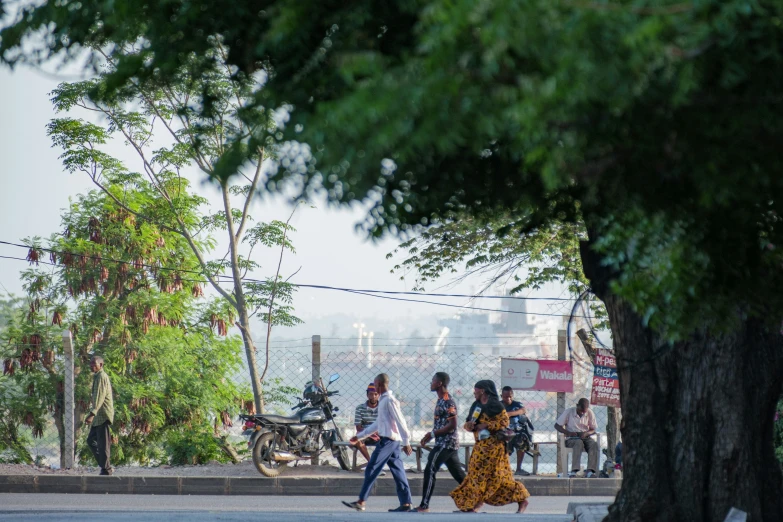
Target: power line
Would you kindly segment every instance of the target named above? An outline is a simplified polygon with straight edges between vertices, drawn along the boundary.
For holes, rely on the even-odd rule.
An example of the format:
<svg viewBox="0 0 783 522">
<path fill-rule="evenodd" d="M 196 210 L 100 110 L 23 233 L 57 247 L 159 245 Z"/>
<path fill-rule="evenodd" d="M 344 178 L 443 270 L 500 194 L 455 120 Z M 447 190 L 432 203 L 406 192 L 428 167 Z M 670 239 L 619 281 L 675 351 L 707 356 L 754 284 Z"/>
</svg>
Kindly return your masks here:
<svg viewBox="0 0 783 522">
<path fill-rule="evenodd" d="M 397 301 L 418 303 L 435 305 L 468 310 L 507 313 L 526 315 L 536 315 L 545 316 L 562 317 L 566 314 L 555 314 L 507 310 L 468 306 L 445 303 L 440 303 L 432 301 L 410 299 L 373 294 L 365 292 L 352 290 L 346 290 L 347 292 L 384 299 Z"/>
<path fill-rule="evenodd" d="M 574 301 L 576 298 L 561 298 L 539 297 L 503 296 L 492 296 L 480 295 L 458 294 L 433 293 L 421 292 L 397 291 L 391 291 L 367 289 L 351 289 L 321 285 L 295 284 L 296 287 L 305 288 L 321 289 L 371 293 L 395 295 L 417 295 L 433 297 L 454 297 L 476 299 L 501 299 L 524 300 L 566 301 Z"/>
<path fill-rule="evenodd" d="M 412 295 L 434 297 L 450 297 L 476 299 L 500 299 L 523 300 L 558 301 L 571 302 L 576 298 L 550 297 L 497 296 L 461 294 L 435 293 L 402 291 L 392 291 L 372 289 L 359 289 L 320 285 L 290 283 L 299 288 L 306 288 L 350 292 L 360 292 L 376 294 L 401 295 Z M 64 251 L 41 247 L 34 247 L 38 250 L 58 254 L 68 254 L 102 262 L 111 262 L 142 267 L 151 269 L 195 274 L 203 276 L 203 271 L 143 264 L 137 264 L 127 261 L 86 254 Z M 0 244 L 28 249 L 34 248 L 32 246 L 0 240 Z M 7 256 L 0 256 L 1 258 L 29 261 L 26 259 Z M 246 281 L 260 283 L 264 281 L 252 278 L 245 278 Z M 229 276 L 217 274 L 213 277 L 227 279 L 233 279 Z M 58 263 L 49 263 L 39 260 L 38 262 L 53 265 Z M 196 281 L 204 284 L 209 281 Z"/>
<path fill-rule="evenodd" d="M 448 307 L 466 310 L 541 316 L 561 317 L 565 314 L 558 314 L 535 312 L 508 310 L 441 303 L 433 301 L 392 297 L 388 295 L 377 295 L 381 293 L 396 293 L 377 290 L 359 290 L 335 287 L 328 287 L 321 285 L 307 285 L 314 288 L 328 289 L 383 299 Z M 66 253 L 102 262 L 107 261 L 136 267 L 140 266 L 158 270 L 165 270 L 186 273 L 192 273 L 204 275 L 200 272 L 186 269 L 176 269 L 151 265 L 136 265 L 131 262 L 76 253 L 57 251 L 52 249 L 40 248 L 39 250 L 60 254 Z M 34 248 L 27 245 L 17 244 L 4 241 L 0 241 L 1 244 L 30 249 Z M 0 256 L 5 259 L 10 259 L 30 262 L 28 259 L 8 256 Z M 264 283 L 260 279 L 246 278 L 243 282 Z M 34 262 L 55 266 L 60 264 L 39 260 Z M 206 284 L 206 281 L 199 280 L 181 279 L 185 281 Z M 228 276 L 215 275 L 214 278 L 234 280 Z M 423 293 L 413 293 L 413 295 L 430 295 Z M 292 283 L 291 285 L 297 287 L 302 286 Z M 484 296 L 473 296 L 479 298 Z M 562 300 L 563 298 L 556 298 Z"/>
</svg>

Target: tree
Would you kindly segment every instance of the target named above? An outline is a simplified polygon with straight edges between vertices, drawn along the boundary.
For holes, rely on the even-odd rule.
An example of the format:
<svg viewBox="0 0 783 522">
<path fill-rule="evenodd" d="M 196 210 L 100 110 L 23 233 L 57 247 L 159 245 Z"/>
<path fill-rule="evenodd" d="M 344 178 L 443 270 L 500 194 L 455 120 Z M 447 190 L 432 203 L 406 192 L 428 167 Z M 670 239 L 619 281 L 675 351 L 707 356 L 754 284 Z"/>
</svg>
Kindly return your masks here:
<svg viewBox="0 0 783 522">
<path fill-rule="evenodd" d="M 80 109 L 96 113 L 107 119 L 107 129 L 84 120 L 67 117 L 55 120 L 49 126 L 49 133 L 56 145 L 64 149 L 63 162 L 68 171 L 84 173 L 120 208 L 140 221 L 163 228 L 182 237 L 198 264 L 187 271 L 204 279 L 223 299 L 223 304 L 215 310 L 214 321 L 222 331 L 235 324 L 241 332 L 254 396 L 254 411 L 263 411 L 262 382 L 269 364 L 269 336 L 273 325 L 294 325 L 301 321 L 292 314 L 293 286 L 280 276 L 284 251 L 294 251 L 290 238 L 292 213 L 288 220 L 252 224 L 251 201 L 264 177 L 264 161 L 274 153 L 275 140 L 264 143 L 248 139 L 262 135 L 275 126 L 272 113 L 264 112 L 260 120 L 248 126 L 237 117 L 245 109 L 249 80 L 232 78 L 227 67 L 195 78 L 188 63 L 181 67 L 178 79 L 147 88 L 136 83 L 107 99 L 93 98 L 90 93 L 102 92 L 110 87 L 111 72 L 115 66 L 110 55 L 104 54 L 108 70 L 94 80 L 60 85 L 52 94 L 55 107 L 60 113 Z M 218 182 L 223 208 L 202 216 L 183 215 L 179 181 L 194 167 L 203 174 L 213 175 L 221 169 L 221 160 L 239 153 L 250 174 L 241 176 L 242 183 Z M 146 186 L 160 204 L 148 214 L 132 206 L 123 193 L 110 191 L 104 183 L 105 176 L 125 176 L 124 164 L 100 149 L 108 140 L 116 137 L 122 139 L 139 160 Z M 261 248 L 281 249 L 276 274 L 261 280 L 251 278 L 260 265 L 252 256 Z M 256 315 L 267 324 L 266 363 L 260 376 L 250 321 Z M 203 116 L 190 100 L 201 91 L 209 93 L 212 116 Z M 229 247 L 222 259 L 208 259 L 215 234 L 220 234 Z M 218 45 L 211 50 L 210 57 L 220 64 L 222 49 Z"/>
<path fill-rule="evenodd" d="M 23 307 L 19 307 L 3 333 L 4 346 L 0 350 L 8 376 L 0 386 L 3 391 L 24 390 L 13 402 L 3 402 L 11 419 L 21 418 L 37 437 L 43 434 L 48 417 L 53 413 L 62 451 L 65 440 L 62 416 L 63 384 L 61 333 L 66 326 L 73 334 L 75 351 L 76 430 L 82 427 L 90 399 L 91 379 L 89 364 L 92 353 L 104 356 L 116 397 L 113 461 L 146 463 L 164 460 L 163 442 L 174 436 L 190 440 L 218 433 L 218 426 L 230 424 L 230 418 L 251 399 L 250 391 L 229 379 L 241 369 L 240 339 L 227 335 L 213 324 L 227 313 L 223 299 L 205 299 L 202 280 L 191 273 L 199 266 L 185 238 L 164 227 L 140 220 L 98 189 L 78 198 L 62 216 L 63 232 L 44 241 L 37 237 L 27 241 L 31 247 L 28 258 L 34 266 L 21 273 L 26 294 Z M 117 170 L 102 179 L 108 194 L 121 195 L 126 206 L 143 215 L 155 215 L 165 208 L 153 187 L 139 175 Z M 191 194 L 186 182 L 171 175 L 164 180 L 172 191 L 176 185 L 178 210 L 183 219 L 196 220 L 204 200 Z M 79 446 L 83 457 L 90 455 L 85 446 Z M 48 258 L 51 268 L 38 266 Z M 174 221 L 160 216 L 160 224 Z"/>
<path fill-rule="evenodd" d="M 580 246 L 583 269 L 592 289 L 605 304 L 615 341 L 624 415 L 625 479 L 609 520 L 722 520 L 732 505 L 748 512 L 752 520 L 778 520 L 783 514 L 781 468 L 774 466 L 773 417 L 783 382 L 780 324 L 783 306 L 779 293 L 782 197 L 781 162 L 776 146 L 783 122 L 778 116 L 783 67 L 779 44 L 782 4 L 768 0 L 683 3 L 653 2 L 427 2 L 285 2 L 229 7 L 227 2 L 181 5 L 175 2 L 153 12 L 128 5 L 130 20 L 103 14 L 101 2 L 84 2 L 80 11 L 63 4 L 33 8 L 1 36 L 6 61 L 23 54 L 21 36 L 48 27 L 43 56 L 86 42 L 147 41 L 141 57 L 127 56 L 116 85 L 170 75 L 171 64 L 192 52 L 208 68 L 202 49 L 209 37 L 221 36 L 230 48 L 229 62 L 245 74 L 261 68 L 270 74 L 255 98 L 269 106 L 290 103 L 289 136 L 309 145 L 318 164 L 307 169 L 290 162 L 269 183 L 296 176 L 308 188 L 323 186 L 334 201 L 347 203 L 368 196 L 375 204 L 365 224 L 371 233 L 407 231 L 444 220 L 455 211 L 484 220 L 505 211 L 517 216 L 513 229 L 521 234 L 553 222 L 585 224 L 587 236 Z M 187 22 L 196 29 L 192 38 L 175 38 Z M 170 27 L 164 21 L 180 6 Z"/>
<path fill-rule="evenodd" d="M 29 464 L 33 463 L 33 458 L 27 448 L 29 441 L 21 429 L 25 419 L 18 409 L 12 406 L 24 395 L 24 390 L 18 385 L 9 385 L 3 382 L 0 386 L 0 463 L 22 463 Z M 13 319 L 16 310 L 20 308 L 22 300 L 10 294 L 0 301 L 0 335 L 2 335 L 9 324 Z M 5 360 L 3 366 L 3 376 L 9 375 L 14 369 Z"/>
</svg>

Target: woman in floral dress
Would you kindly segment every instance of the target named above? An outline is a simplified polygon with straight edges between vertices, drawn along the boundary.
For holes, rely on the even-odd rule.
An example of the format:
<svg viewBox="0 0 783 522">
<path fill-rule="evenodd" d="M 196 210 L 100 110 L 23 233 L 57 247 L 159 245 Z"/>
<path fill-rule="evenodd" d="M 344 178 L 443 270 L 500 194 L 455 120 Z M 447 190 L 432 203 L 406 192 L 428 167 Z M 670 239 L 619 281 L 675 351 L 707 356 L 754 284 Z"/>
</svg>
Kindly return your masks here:
<svg viewBox="0 0 783 522">
<path fill-rule="evenodd" d="M 485 379 L 476 383 L 474 390 L 475 401 L 471 407 L 464 429 L 473 432 L 477 440 L 469 464 L 466 479 L 450 494 L 461 512 L 474 512 L 485 503 L 495 506 L 501 506 L 516 502 L 518 506 L 517 513 L 523 513 L 527 506 L 530 494 L 522 484 L 514 480 L 504 442 L 495 437 L 495 433 L 509 426 L 509 418 L 499 399 L 494 382 Z"/>
</svg>

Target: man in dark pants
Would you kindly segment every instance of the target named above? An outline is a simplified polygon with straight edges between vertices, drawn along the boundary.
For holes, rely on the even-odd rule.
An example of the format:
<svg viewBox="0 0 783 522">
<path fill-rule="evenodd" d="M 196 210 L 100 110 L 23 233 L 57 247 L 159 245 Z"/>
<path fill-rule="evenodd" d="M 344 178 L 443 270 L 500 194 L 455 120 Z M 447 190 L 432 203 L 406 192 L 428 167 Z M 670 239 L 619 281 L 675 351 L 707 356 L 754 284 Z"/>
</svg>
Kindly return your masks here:
<svg viewBox="0 0 783 522">
<path fill-rule="evenodd" d="M 377 391 L 380 395 L 377 420 L 349 440 L 354 446 L 358 441 L 375 433 L 379 435 L 380 439 L 376 449 L 372 454 L 365 470 L 365 479 L 358 500 L 354 502 L 343 501 L 344 505 L 358 511 L 366 511 L 366 502 L 373 484 L 380 474 L 383 466 L 388 465 L 394 479 L 400 506 L 388 511 L 397 512 L 407 512 L 412 511 L 411 502 L 411 494 L 400 452 L 401 448 L 406 455 L 411 456 L 412 450 L 409 442 L 410 433 L 401 411 L 399 402 L 389 388 L 389 377 L 385 374 L 379 374 L 375 379 L 374 384 Z"/>
<path fill-rule="evenodd" d="M 456 403 L 450 396 L 447 389 L 450 379 L 449 375 L 443 372 L 437 372 L 431 382 L 431 391 L 437 392 L 438 398 L 435 408 L 434 421 L 434 429 L 425 435 L 420 442 L 421 446 L 426 445 L 430 440 L 435 439 L 435 444 L 429 454 L 428 461 L 424 471 L 423 493 L 420 505 L 415 511 L 424 512 L 429 512 L 429 502 L 434 490 L 436 475 L 441 466 L 445 464 L 454 479 L 460 484 L 464 479 L 466 474 L 460 464 L 458 453 L 459 447 L 457 428 L 457 408 Z"/>
<path fill-rule="evenodd" d="M 107 374 L 103 371 L 104 361 L 101 356 L 93 356 L 90 362 L 91 369 L 94 374 L 92 388 L 91 408 L 84 423 L 92 425 L 87 440 L 87 445 L 95 457 L 101 469 L 100 475 L 110 475 L 114 472 L 110 464 L 110 453 L 111 439 L 110 426 L 114 418 L 114 413 L 111 382 Z"/>
</svg>

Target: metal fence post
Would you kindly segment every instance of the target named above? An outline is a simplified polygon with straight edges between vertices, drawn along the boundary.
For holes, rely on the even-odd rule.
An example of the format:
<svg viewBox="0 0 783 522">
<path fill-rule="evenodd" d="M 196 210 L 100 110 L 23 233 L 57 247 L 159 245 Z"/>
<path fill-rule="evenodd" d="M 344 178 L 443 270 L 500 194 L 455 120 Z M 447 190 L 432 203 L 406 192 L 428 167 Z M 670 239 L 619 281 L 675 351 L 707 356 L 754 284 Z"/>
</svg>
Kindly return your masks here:
<svg viewBox="0 0 783 522">
<path fill-rule="evenodd" d="M 64 404 L 63 413 L 64 439 L 64 453 L 61 460 L 62 466 L 66 469 L 70 469 L 74 467 L 74 450 L 75 446 L 74 439 L 75 435 L 74 412 L 74 353 L 71 332 L 67 329 L 62 333 L 64 353 Z"/>
<path fill-rule="evenodd" d="M 313 383 L 317 383 L 321 377 L 321 340 L 320 335 L 312 335 L 312 379 Z M 311 465 L 315 466 L 319 465 L 319 455 L 317 451 L 311 459 Z"/>
<path fill-rule="evenodd" d="M 557 339 L 558 347 L 558 360 L 562 361 L 566 360 L 567 330 L 558 330 L 558 335 Z M 556 419 L 562 414 L 565 409 L 566 397 L 566 393 L 558 392 L 556 401 L 557 415 Z M 559 443 L 557 445 L 556 468 L 558 474 L 567 472 L 563 468 L 562 464 L 561 453 L 562 450 Z"/>
</svg>

